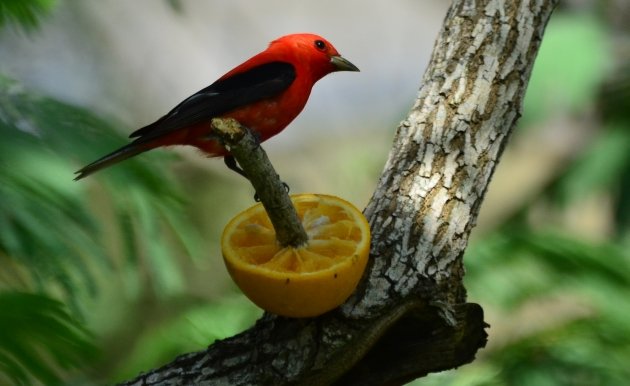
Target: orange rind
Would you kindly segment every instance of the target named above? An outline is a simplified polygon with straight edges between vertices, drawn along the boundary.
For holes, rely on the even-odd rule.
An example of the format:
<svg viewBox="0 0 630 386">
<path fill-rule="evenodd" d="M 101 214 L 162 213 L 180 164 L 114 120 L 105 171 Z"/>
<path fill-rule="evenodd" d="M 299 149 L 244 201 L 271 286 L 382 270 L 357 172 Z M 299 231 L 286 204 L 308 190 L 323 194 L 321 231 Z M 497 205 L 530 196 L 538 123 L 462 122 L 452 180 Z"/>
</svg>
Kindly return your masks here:
<svg viewBox="0 0 630 386">
<path fill-rule="evenodd" d="M 313 317 L 331 310 L 342 304 L 356 288 L 363 274 L 368 260 L 370 244 L 370 226 L 361 212 L 349 202 L 335 196 L 312 194 L 299 194 L 290 197 L 308 236 L 308 242 L 302 247 L 282 247 L 278 244 L 273 227 L 262 205 L 258 204 L 242 212 L 230 221 L 224 230 L 221 242 L 223 257 L 229 273 L 242 292 L 255 304 L 267 311 L 288 317 Z"/>
</svg>

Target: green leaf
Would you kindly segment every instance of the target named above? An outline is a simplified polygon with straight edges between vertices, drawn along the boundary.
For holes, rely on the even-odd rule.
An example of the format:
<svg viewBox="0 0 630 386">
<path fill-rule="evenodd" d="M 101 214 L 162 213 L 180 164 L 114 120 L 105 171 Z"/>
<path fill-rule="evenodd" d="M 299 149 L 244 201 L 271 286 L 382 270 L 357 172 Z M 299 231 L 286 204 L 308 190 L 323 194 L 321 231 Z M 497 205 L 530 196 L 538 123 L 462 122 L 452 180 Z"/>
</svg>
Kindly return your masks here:
<svg viewBox="0 0 630 386">
<path fill-rule="evenodd" d="M 572 163 L 568 170 L 562 175 L 553 188 L 552 197 L 560 203 L 566 205 L 579 199 L 594 193 L 613 190 L 626 169 L 630 167 L 630 131 L 626 126 L 610 123 L 578 159 Z"/>
<path fill-rule="evenodd" d="M 612 63 L 612 56 L 603 24 L 590 14 L 566 14 L 558 13 L 549 21 L 533 70 L 524 102 L 524 123 L 541 120 L 554 115 L 557 110 L 579 111 L 592 103 L 600 85 Z"/>
<path fill-rule="evenodd" d="M 123 367 L 117 371 L 116 379 L 128 379 L 149 368 L 153 368 L 183 353 L 203 349 L 216 340 L 232 336 L 252 325 L 261 314 L 261 310 L 255 306 L 244 297 L 239 295 L 234 297 L 224 298 L 219 302 L 197 306 L 191 308 L 177 317 L 145 332 L 140 336 L 136 345 L 126 360 L 122 361 Z"/>
<path fill-rule="evenodd" d="M 37 27 L 39 24 L 40 18 L 48 14 L 55 6 L 57 2 L 56 0 L 2 0 L 0 3 L 0 28 L 11 22 L 16 23 L 27 29 L 31 29 Z"/>
<path fill-rule="evenodd" d="M 63 291 L 70 304 L 75 304 L 76 295 L 84 293 L 93 294 L 97 291 L 95 272 L 121 267 L 129 287 L 139 286 L 138 271 L 145 268 L 150 273 L 155 293 L 176 293 L 183 289 L 183 280 L 177 264 L 177 257 L 185 257 L 184 251 L 196 251 L 201 238 L 185 217 L 183 194 L 168 173 L 168 161 L 174 158 L 171 153 L 146 154 L 78 182 L 72 180 L 75 170 L 127 142 L 114 125 L 87 110 L 27 92 L 18 84 L 0 76 L 0 197 L 0 226 L 0 255 L 23 267 L 21 281 L 40 291 Z"/>
<path fill-rule="evenodd" d="M 0 383 L 3 377 L 18 385 L 32 385 L 35 380 L 48 385 L 61 383 L 61 374 L 70 370 L 80 368 L 95 358 L 97 353 L 91 334 L 76 320 L 68 312 L 63 304 L 43 295 L 15 292 L 2 292 L 0 296 Z"/>
<path fill-rule="evenodd" d="M 511 333 L 498 337 L 496 331 L 490 328 L 491 337 L 504 342 L 486 351 L 482 364 L 501 370 L 493 380 L 499 384 L 514 385 L 562 384 L 580 385 L 607 384 L 623 384 L 630 375 L 627 362 L 630 357 L 630 326 L 627 322 L 630 308 L 630 252 L 616 243 L 593 243 L 577 237 L 550 230 L 533 230 L 521 224 L 506 224 L 501 230 L 473 243 L 467 251 L 465 259 L 468 273 L 466 280 L 471 300 L 482 304 L 489 313 L 488 322 L 492 325 L 512 323 Z M 582 311 L 572 316 L 566 316 L 542 305 L 548 298 Z M 541 323 L 548 314 L 555 323 Z M 532 312 L 538 305 L 539 313 Z M 506 318 L 501 315 L 521 316 Z"/>
</svg>

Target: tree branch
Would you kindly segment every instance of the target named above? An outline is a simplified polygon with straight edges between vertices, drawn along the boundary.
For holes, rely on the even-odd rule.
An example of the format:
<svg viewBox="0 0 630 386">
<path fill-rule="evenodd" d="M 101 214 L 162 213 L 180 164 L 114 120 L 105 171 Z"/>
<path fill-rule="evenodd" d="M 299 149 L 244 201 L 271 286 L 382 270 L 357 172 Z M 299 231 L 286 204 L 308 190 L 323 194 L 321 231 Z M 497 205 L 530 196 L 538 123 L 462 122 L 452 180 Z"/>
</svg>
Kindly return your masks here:
<svg viewBox="0 0 630 386">
<path fill-rule="evenodd" d="M 298 247 L 304 245 L 308 239 L 307 235 L 298 217 L 297 213 L 283 184 L 264 151 L 252 133 L 233 119 L 214 118 L 212 122 L 213 130 L 242 168 L 256 192 L 257 197 L 263 205 L 275 230 L 278 242 L 282 247 L 289 246 Z"/>
<path fill-rule="evenodd" d="M 464 271 L 462 258 L 483 198 L 502 151 L 521 113 L 523 97 L 546 24 L 558 0 L 455 0 L 449 10 L 438 38 L 417 99 L 407 118 L 399 125 L 389 157 L 374 194 L 365 211 L 372 228 L 372 245 L 370 265 L 358 289 L 345 304 L 329 313 L 313 319 L 289 319 L 266 314 L 250 329 L 232 338 L 216 342 L 205 350 L 180 356 L 174 361 L 126 383 L 130 385 L 146 385 L 355 384 L 360 385 L 398 384 L 429 373 L 459 366 L 472 361 L 477 350 L 486 343 L 482 308 L 467 302 L 462 280 Z"/>
</svg>

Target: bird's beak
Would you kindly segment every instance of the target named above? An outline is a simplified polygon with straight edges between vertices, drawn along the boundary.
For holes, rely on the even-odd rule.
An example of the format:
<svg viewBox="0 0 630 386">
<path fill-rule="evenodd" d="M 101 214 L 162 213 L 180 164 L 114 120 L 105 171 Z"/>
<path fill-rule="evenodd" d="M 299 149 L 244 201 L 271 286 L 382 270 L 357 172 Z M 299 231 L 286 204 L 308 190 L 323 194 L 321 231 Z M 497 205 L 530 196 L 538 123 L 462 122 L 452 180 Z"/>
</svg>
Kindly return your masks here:
<svg viewBox="0 0 630 386">
<path fill-rule="evenodd" d="M 356 66 L 346 59 L 341 56 L 332 56 L 330 60 L 330 61 L 336 69 L 336 71 L 356 71 L 356 72 L 360 71 Z"/>
</svg>

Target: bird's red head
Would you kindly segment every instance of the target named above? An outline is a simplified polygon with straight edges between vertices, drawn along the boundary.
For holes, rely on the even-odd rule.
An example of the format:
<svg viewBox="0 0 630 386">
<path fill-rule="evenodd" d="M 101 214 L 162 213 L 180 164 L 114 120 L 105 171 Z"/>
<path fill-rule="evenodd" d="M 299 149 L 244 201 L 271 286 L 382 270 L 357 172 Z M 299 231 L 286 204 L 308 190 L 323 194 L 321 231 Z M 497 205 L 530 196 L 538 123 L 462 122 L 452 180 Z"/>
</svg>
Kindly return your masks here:
<svg viewBox="0 0 630 386">
<path fill-rule="evenodd" d="M 280 50 L 291 53 L 296 61 L 300 62 L 304 67 L 309 69 L 315 81 L 332 72 L 341 71 L 360 71 L 357 67 L 349 61 L 341 56 L 333 45 L 328 41 L 322 37 L 314 34 L 306 33 L 300 33 L 283 36 L 270 43 L 269 50 Z"/>
</svg>

